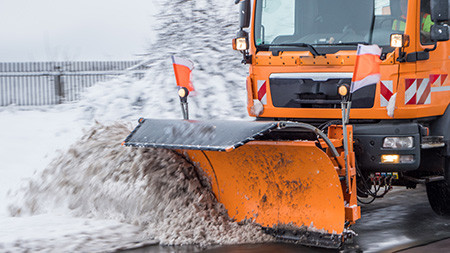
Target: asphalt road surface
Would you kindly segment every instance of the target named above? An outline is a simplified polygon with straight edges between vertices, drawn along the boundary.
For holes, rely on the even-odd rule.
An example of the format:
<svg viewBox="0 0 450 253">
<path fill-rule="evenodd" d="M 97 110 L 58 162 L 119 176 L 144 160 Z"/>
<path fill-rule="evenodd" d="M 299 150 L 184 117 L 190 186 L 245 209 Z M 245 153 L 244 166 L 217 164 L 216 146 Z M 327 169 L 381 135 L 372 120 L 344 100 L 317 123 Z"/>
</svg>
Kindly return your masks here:
<svg viewBox="0 0 450 253">
<path fill-rule="evenodd" d="M 417 189 L 407 189 L 400 187 L 396 188 L 382 199 L 377 200 L 373 203 L 368 205 L 362 205 L 362 218 L 351 228 L 358 234 L 353 243 L 347 243 L 341 252 L 400 252 L 404 253 L 425 252 L 450 252 L 450 220 L 436 215 L 429 206 L 424 186 L 418 185 Z M 162 253 L 207 252 L 240 253 L 273 252 L 280 253 L 303 252 L 337 252 L 334 250 L 330 250 L 300 246 L 300 245 L 281 243 L 223 246 L 214 246 L 204 249 L 193 246 L 180 246 L 174 247 L 154 245 L 127 251 L 133 253 Z"/>
</svg>

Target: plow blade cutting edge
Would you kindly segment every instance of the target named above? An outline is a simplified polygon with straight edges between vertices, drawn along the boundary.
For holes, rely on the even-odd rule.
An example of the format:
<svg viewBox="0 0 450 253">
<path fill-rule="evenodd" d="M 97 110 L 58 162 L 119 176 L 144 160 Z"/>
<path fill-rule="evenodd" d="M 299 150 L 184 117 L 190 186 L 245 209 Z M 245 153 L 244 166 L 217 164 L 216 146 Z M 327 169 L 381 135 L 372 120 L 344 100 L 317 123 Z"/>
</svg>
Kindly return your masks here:
<svg viewBox="0 0 450 253">
<path fill-rule="evenodd" d="M 294 124 L 297 130 L 318 136 L 317 129 L 307 124 L 279 122 L 206 121 L 165 120 L 140 119 L 140 123 L 124 142 L 126 146 L 161 148 L 173 149 L 183 155 L 199 169 L 201 173 L 209 178 L 214 194 L 228 211 L 229 216 L 238 221 L 250 220 L 259 224 L 268 232 L 279 238 L 294 240 L 301 244 L 333 248 L 341 246 L 346 221 L 345 192 L 336 168 L 329 154 L 337 155 L 336 150 L 327 137 L 326 142 L 330 145 L 328 154 L 317 146 L 318 141 L 310 140 L 275 140 L 266 138 L 278 131 L 289 129 L 289 124 Z"/>
</svg>

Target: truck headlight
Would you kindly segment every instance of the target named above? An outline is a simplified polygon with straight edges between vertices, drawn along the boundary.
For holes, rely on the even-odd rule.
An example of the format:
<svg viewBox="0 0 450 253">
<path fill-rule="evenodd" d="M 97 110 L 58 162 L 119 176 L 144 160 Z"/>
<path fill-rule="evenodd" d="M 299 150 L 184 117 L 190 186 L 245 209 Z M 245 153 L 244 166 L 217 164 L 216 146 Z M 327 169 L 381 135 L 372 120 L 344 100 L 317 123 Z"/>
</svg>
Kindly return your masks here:
<svg viewBox="0 0 450 253">
<path fill-rule="evenodd" d="M 394 149 L 398 149 L 413 148 L 414 146 L 414 138 L 410 136 L 408 137 L 388 137 L 384 138 L 383 144 L 383 148 Z"/>
</svg>

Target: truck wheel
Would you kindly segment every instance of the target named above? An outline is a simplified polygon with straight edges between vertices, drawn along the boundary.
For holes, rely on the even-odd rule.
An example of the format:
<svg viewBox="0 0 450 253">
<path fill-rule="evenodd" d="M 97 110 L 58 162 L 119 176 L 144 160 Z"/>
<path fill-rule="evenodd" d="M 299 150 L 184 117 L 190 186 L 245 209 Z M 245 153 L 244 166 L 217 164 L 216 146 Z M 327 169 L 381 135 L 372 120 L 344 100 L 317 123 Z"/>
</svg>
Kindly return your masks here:
<svg viewBox="0 0 450 253">
<path fill-rule="evenodd" d="M 434 212 L 439 215 L 444 216 L 450 217 L 450 190 L 449 186 L 447 182 L 443 180 L 444 181 L 431 182 L 427 184 L 426 185 L 428 199 L 431 206 Z"/>
<path fill-rule="evenodd" d="M 439 215 L 443 216 L 450 217 L 450 177 L 448 175 L 445 180 L 427 183 L 426 186 L 428 199 L 431 206 L 434 212 Z M 448 157 L 445 162 L 444 169 L 447 176 L 450 171 L 450 160 Z"/>
</svg>

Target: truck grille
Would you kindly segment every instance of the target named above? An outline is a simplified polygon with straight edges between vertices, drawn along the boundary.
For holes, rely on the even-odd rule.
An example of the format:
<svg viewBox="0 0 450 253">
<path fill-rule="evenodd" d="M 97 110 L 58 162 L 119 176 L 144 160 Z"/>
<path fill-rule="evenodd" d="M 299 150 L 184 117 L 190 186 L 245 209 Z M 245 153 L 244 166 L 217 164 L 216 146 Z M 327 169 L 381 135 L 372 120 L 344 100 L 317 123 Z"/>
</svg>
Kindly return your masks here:
<svg viewBox="0 0 450 253">
<path fill-rule="evenodd" d="M 275 107 L 292 108 L 340 108 L 341 99 L 338 93 L 338 87 L 342 84 L 351 84 L 352 73 L 277 73 L 270 75 L 269 80 L 272 102 Z M 376 85 L 371 85 L 355 91 L 352 96 L 352 108 L 372 108 L 374 104 Z"/>
</svg>

